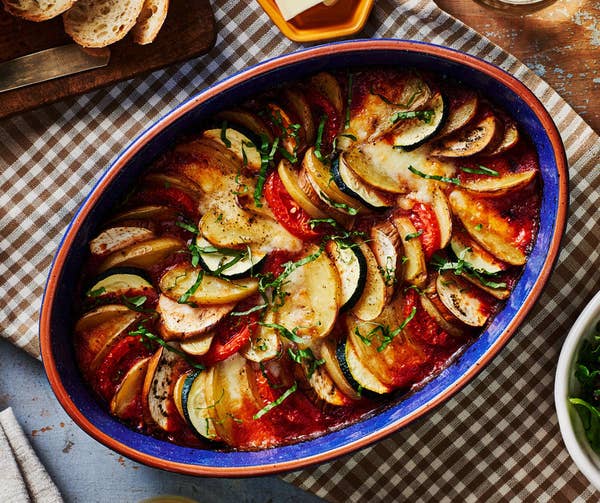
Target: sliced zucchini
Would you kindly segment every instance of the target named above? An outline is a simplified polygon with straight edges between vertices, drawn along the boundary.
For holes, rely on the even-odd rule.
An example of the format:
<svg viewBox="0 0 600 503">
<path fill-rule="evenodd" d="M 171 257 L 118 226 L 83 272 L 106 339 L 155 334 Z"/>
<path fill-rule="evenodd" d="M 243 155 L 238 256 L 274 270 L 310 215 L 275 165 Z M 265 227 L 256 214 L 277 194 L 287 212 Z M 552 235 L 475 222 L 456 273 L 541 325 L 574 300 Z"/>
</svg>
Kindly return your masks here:
<svg viewBox="0 0 600 503">
<path fill-rule="evenodd" d="M 357 244 L 365 259 L 367 268 L 366 278 L 360 298 L 352 308 L 351 312 L 360 319 L 367 321 L 375 319 L 382 311 L 385 306 L 387 298 L 387 288 L 383 277 L 379 270 L 377 261 L 373 253 L 367 244 L 363 241 L 358 241 Z"/>
<path fill-rule="evenodd" d="M 284 303 L 276 312 L 277 323 L 291 330 L 297 328 L 296 335 L 304 340 L 307 346 L 312 341 L 326 337 L 333 329 L 341 302 L 341 290 L 340 281 L 337 270 L 329 257 L 315 245 L 309 245 L 303 254 L 304 258 L 310 257 L 314 258 L 301 266 L 296 268 L 284 281 L 281 289 L 285 299 Z"/>
<path fill-rule="evenodd" d="M 344 108 L 345 102 L 339 82 L 334 76 L 327 72 L 320 72 L 312 77 L 310 80 L 311 87 L 315 89 L 331 103 L 338 114 L 342 114 Z"/>
<path fill-rule="evenodd" d="M 404 263 L 403 276 L 405 281 L 412 284 L 420 287 L 424 285 L 427 279 L 427 271 L 424 251 L 420 239 L 418 239 L 416 229 L 408 217 L 401 215 L 395 215 L 392 220 L 400 236 L 403 247 L 403 255 L 402 262 Z"/>
<path fill-rule="evenodd" d="M 388 299 L 392 295 L 394 288 L 401 274 L 401 262 L 399 254 L 399 250 L 403 249 L 400 236 L 395 226 L 390 221 L 385 221 L 374 225 L 370 231 L 370 237 L 369 244 L 377 262 L 387 288 L 387 293 Z"/>
<path fill-rule="evenodd" d="M 448 114 L 447 119 L 442 127 L 437 134 L 438 138 L 448 136 L 467 126 L 475 117 L 479 106 L 479 99 L 476 93 L 472 90 L 460 85 L 456 85 L 443 90 L 448 98 Z"/>
<path fill-rule="evenodd" d="M 342 347 L 345 343 L 337 343 L 330 339 L 326 339 L 323 343 L 320 350 L 321 357 L 324 361 L 324 365 L 338 389 L 347 397 L 353 400 L 359 400 L 361 397 L 360 391 L 361 389 L 348 370 L 346 361 L 344 356 L 341 364 L 337 354 L 337 348 Z M 345 367 L 346 371 L 342 370 L 342 363 Z M 343 355 L 345 351 L 341 349 Z"/>
<path fill-rule="evenodd" d="M 146 228 L 140 227 L 112 227 L 101 232 L 98 236 L 91 240 L 89 245 L 91 254 L 100 257 L 105 256 L 134 244 L 153 239 L 157 236 L 152 231 Z"/>
<path fill-rule="evenodd" d="M 474 294 L 476 287 L 469 287 L 465 280 L 451 273 L 444 273 L 438 275 L 436 282 L 436 290 L 442 303 L 456 318 L 466 325 L 474 327 L 482 327 L 487 321 L 490 314 L 489 305 L 482 301 L 478 295 Z"/>
<path fill-rule="evenodd" d="M 380 381 L 363 363 L 360 358 L 352 341 L 346 340 L 342 347 L 345 349 L 343 360 L 338 350 L 338 360 L 342 369 L 347 368 L 348 372 L 357 383 L 361 389 L 368 390 L 377 394 L 386 394 L 392 392 L 394 388 Z"/>
<path fill-rule="evenodd" d="M 199 251 L 199 261 L 202 268 L 213 273 L 220 271 L 220 276 L 230 279 L 237 279 L 249 276 L 256 270 L 265 259 L 268 253 L 258 251 L 247 253 L 240 258 L 239 254 L 240 250 L 231 250 L 232 254 L 226 254 L 216 250 L 214 252 L 215 247 L 207 240 L 199 235 L 196 240 L 197 247 L 201 250 L 210 250 L 208 251 Z M 231 262 L 232 266 L 226 266 Z"/>
<path fill-rule="evenodd" d="M 474 155 L 481 152 L 488 147 L 495 144 L 500 140 L 502 133 L 502 127 L 495 115 L 490 114 L 485 116 L 472 124 L 453 135 L 441 140 L 437 147 L 432 150 L 432 155 L 447 157 L 465 157 Z"/>
<path fill-rule="evenodd" d="M 330 240 L 326 246 L 326 250 L 334 265 L 339 275 L 341 292 L 340 310 L 345 311 L 352 308 L 358 301 L 362 295 L 365 283 L 367 279 L 367 263 L 364 255 L 360 249 L 355 243 L 348 246 L 343 246 L 335 240 Z"/>
<path fill-rule="evenodd" d="M 392 142 L 395 148 L 401 148 L 410 150 L 416 148 L 434 137 L 444 124 L 447 116 L 447 107 L 445 98 L 440 93 L 436 93 L 433 97 L 421 111 L 427 113 L 426 119 L 418 117 L 398 120 L 392 135 Z"/>
<path fill-rule="evenodd" d="M 131 245 L 123 249 L 117 251 L 109 255 L 98 267 L 98 271 L 102 272 L 114 267 L 121 267 L 126 266 L 147 269 L 166 258 L 175 252 L 186 249 L 186 243 L 180 239 L 173 237 L 160 237 Z"/>
<path fill-rule="evenodd" d="M 158 304 L 156 310 L 160 314 L 159 325 L 159 329 L 161 334 L 165 340 L 188 340 L 204 334 L 213 329 L 235 306 L 235 302 L 213 305 L 194 307 L 184 303 L 179 303 L 171 299 L 164 294 L 160 294 Z"/>
<path fill-rule="evenodd" d="M 253 278 L 241 279 L 234 282 L 225 280 L 202 273 L 201 269 L 193 267 L 189 264 L 183 262 L 168 270 L 160 279 L 159 283 L 160 289 L 166 296 L 175 301 L 188 294 L 187 302 L 199 305 L 205 304 L 209 305 L 234 303 L 248 297 L 258 290 L 258 281 Z"/>
<path fill-rule="evenodd" d="M 144 382 L 142 399 L 148 418 L 164 431 L 173 431 L 177 426 L 177 422 L 171 420 L 172 415 L 176 412 L 171 403 L 173 400 L 171 383 L 172 385 L 176 364 L 181 358 L 178 354 L 161 346 L 151 358 L 149 362 L 147 371 Z"/>
<path fill-rule="evenodd" d="M 310 365 L 302 363 L 302 366 L 309 384 L 318 398 L 331 405 L 338 406 L 348 406 L 353 400 L 339 389 L 336 383 L 331 376 L 327 368 L 324 364 L 319 365 L 311 369 Z M 315 354 L 315 358 L 320 359 L 320 352 L 313 348 L 313 354 Z"/>
<path fill-rule="evenodd" d="M 359 201 L 368 208 L 374 210 L 384 210 L 388 208 L 392 205 L 392 201 L 389 195 L 376 189 L 363 181 L 348 167 L 343 156 L 338 156 L 332 161 L 331 172 L 334 181 L 340 190 L 349 196 Z"/>
<path fill-rule="evenodd" d="M 495 209 L 486 203 L 484 199 L 476 198 L 463 191 L 455 190 L 450 194 L 449 199 L 453 212 L 459 219 L 470 236 L 485 249 L 497 258 L 512 265 L 523 265 L 526 261 L 526 256 L 514 243 L 514 237 L 516 233 L 514 226 Z"/>
<path fill-rule="evenodd" d="M 277 170 L 281 180 L 285 188 L 294 201 L 313 218 L 318 219 L 323 219 L 328 217 L 328 214 L 317 205 L 313 203 L 311 199 L 300 186 L 297 173 L 292 169 L 291 165 L 287 160 L 283 159 L 279 164 Z"/>
<path fill-rule="evenodd" d="M 302 241 L 294 236 L 281 226 L 276 220 L 244 210 L 238 206 L 234 199 L 221 199 L 219 205 L 215 205 L 210 211 L 204 214 L 199 223 L 200 233 L 213 245 L 224 248 L 245 248 L 249 245 L 253 254 L 264 254 L 277 249 L 292 251 L 299 251 L 302 247 Z"/>
<path fill-rule="evenodd" d="M 86 313 L 80 318 L 78 320 L 75 325 L 75 333 L 81 333 L 88 332 L 99 325 L 110 320 L 116 316 L 130 311 L 127 306 L 120 304 L 110 304 L 108 305 L 101 306 Z"/>
<path fill-rule="evenodd" d="M 212 341 L 214 337 L 214 332 L 209 332 L 200 336 L 184 341 L 180 342 L 180 349 L 185 352 L 191 355 L 200 356 L 206 354 L 210 348 Z"/>
<path fill-rule="evenodd" d="M 212 441 L 216 441 L 220 440 L 215 429 L 215 417 L 214 410 L 216 402 L 213 393 L 214 367 L 204 371 L 196 372 L 189 375 L 185 380 L 181 392 L 182 400 L 181 400 L 183 412 L 187 422 L 197 434 L 204 438 Z"/>
<path fill-rule="evenodd" d="M 231 128 L 210 129 L 203 132 L 204 137 L 220 143 L 233 152 L 243 167 L 247 167 L 253 171 L 258 172 L 261 167 L 261 156 L 256 146 L 251 139 L 235 129 Z"/>
<path fill-rule="evenodd" d="M 460 231 L 456 231 L 453 235 L 450 244 L 452 250 L 456 256 L 461 258 L 475 269 L 488 273 L 493 274 L 506 270 L 507 266 L 493 255 L 488 252 L 478 244 L 464 232 Z"/>
<path fill-rule="evenodd" d="M 279 336 L 279 332 L 271 326 L 266 326 L 275 322 L 275 316 L 273 311 L 269 310 L 266 314 L 263 320 L 264 324 L 260 324 L 255 330 L 251 331 L 251 336 L 249 341 L 245 347 L 240 350 L 240 354 L 248 360 L 259 363 L 270 360 L 277 357 L 281 354 L 282 346 L 281 340 Z"/>
<path fill-rule="evenodd" d="M 479 179 L 461 184 L 461 188 L 479 195 L 489 197 L 497 197 L 504 196 L 512 191 L 520 190 L 528 185 L 535 177 L 537 172 L 533 170 L 522 172 L 502 175 L 499 177 L 492 177 Z"/>
<path fill-rule="evenodd" d="M 190 372 L 183 372 L 177 377 L 173 386 L 173 398 L 176 409 L 180 416 L 183 421 L 187 421 L 185 415 L 183 408 L 183 399 L 182 395 L 185 382 L 190 375 Z"/>
<path fill-rule="evenodd" d="M 364 212 L 366 208 L 356 199 L 346 194 L 340 190 L 332 178 L 332 174 L 326 165 L 315 156 L 314 147 L 310 147 L 307 151 L 302 162 L 302 166 L 306 171 L 307 178 L 312 182 L 313 187 L 322 200 L 327 204 L 340 211 L 350 215 L 354 215 L 359 212 Z"/>
<path fill-rule="evenodd" d="M 134 291 L 139 292 L 153 290 L 152 284 L 145 278 L 146 272 L 140 269 L 119 267 L 107 270 L 96 278 L 95 283 L 86 291 L 86 297 L 91 298 L 100 298 L 104 296 L 111 295 L 119 297 Z"/>
<path fill-rule="evenodd" d="M 136 402 L 142 391 L 143 385 L 147 370 L 150 357 L 147 357 L 140 360 L 134 364 L 124 376 L 110 402 L 110 412 L 120 418 L 124 418 L 134 403 Z"/>
</svg>

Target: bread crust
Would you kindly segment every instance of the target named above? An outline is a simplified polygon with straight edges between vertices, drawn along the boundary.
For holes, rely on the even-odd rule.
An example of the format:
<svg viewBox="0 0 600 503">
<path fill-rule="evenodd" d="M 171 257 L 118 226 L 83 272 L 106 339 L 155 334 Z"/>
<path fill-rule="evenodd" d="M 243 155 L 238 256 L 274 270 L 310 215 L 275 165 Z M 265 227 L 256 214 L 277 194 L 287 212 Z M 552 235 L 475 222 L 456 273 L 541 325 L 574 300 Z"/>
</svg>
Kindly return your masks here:
<svg viewBox="0 0 600 503">
<path fill-rule="evenodd" d="M 39 3 L 32 0 L 2 0 L 5 10 L 12 15 L 23 18 L 30 21 L 39 22 L 53 18 L 63 13 L 72 7 L 76 0 L 58 0 L 45 8 Z"/>
<path fill-rule="evenodd" d="M 169 0 L 145 0 L 142 10 L 132 31 L 133 37 L 135 42 L 142 45 L 148 44 L 154 41 L 160 30 L 166 18 L 169 6 Z"/>
</svg>

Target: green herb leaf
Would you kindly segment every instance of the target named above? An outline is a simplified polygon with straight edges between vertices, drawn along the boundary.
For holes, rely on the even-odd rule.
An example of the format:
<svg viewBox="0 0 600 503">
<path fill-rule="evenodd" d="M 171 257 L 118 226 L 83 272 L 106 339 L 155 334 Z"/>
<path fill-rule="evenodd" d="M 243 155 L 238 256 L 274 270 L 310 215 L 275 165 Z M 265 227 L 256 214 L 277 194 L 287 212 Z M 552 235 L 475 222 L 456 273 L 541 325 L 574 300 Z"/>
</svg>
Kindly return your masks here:
<svg viewBox="0 0 600 503">
<path fill-rule="evenodd" d="M 204 275 L 204 271 L 200 270 L 196 279 L 193 285 L 182 295 L 180 297 L 177 302 L 181 304 L 188 303 L 189 298 L 196 292 L 200 285 L 203 279 Z"/>
<path fill-rule="evenodd" d="M 89 297 L 97 297 L 101 295 L 106 292 L 106 291 L 105 287 L 100 287 L 94 290 L 89 290 L 86 292 L 86 296 Z"/>
<path fill-rule="evenodd" d="M 498 172 L 490 168 L 488 168 L 480 164 L 478 168 L 460 167 L 458 168 L 465 172 L 475 174 L 482 174 L 496 177 L 500 176 Z"/>
<path fill-rule="evenodd" d="M 345 203 L 337 203 L 327 196 L 324 192 L 320 191 L 320 196 L 331 206 L 335 208 L 340 209 L 352 216 L 358 215 L 358 210 L 352 207 Z"/>
<path fill-rule="evenodd" d="M 415 111 L 404 111 L 396 112 L 392 117 L 392 123 L 395 124 L 401 120 L 404 120 L 416 118 L 428 124 L 430 123 L 435 115 L 434 110 L 417 110 Z"/>
<path fill-rule="evenodd" d="M 177 221 L 176 220 L 175 225 L 188 231 L 195 235 L 198 235 L 199 231 L 199 230 L 196 225 L 193 224 L 188 222 L 182 221 Z"/>
<path fill-rule="evenodd" d="M 326 122 L 328 118 L 326 114 L 321 117 L 317 131 L 316 144 L 315 142 L 314 153 L 315 157 L 320 161 L 323 161 L 323 156 L 321 152 L 322 141 L 323 137 L 324 129 Z"/>
<path fill-rule="evenodd" d="M 432 179 L 438 181 L 455 184 L 456 185 L 461 185 L 460 179 L 456 178 L 450 178 L 442 176 L 434 175 L 430 175 L 422 172 L 412 166 L 408 166 L 408 170 L 417 175 L 423 178 L 428 179 Z"/>
<path fill-rule="evenodd" d="M 275 323 L 269 323 L 259 322 L 259 325 L 275 329 L 285 338 L 295 343 L 302 343 L 303 341 L 298 335 L 297 337 L 298 326 L 292 330 L 287 329 L 285 326 Z"/>
<path fill-rule="evenodd" d="M 413 239 L 417 238 L 423 234 L 423 230 L 422 229 L 414 233 L 410 233 L 405 236 L 405 241 L 409 241 Z"/>
<path fill-rule="evenodd" d="M 126 305 L 131 306 L 135 308 L 139 308 L 140 307 L 146 302 L 147 298 L 147 297 L 142 295 L 138 296 L 128 297 L 124 295 L 123 294 L 122 299 Z"/>
<path fill-rule="evenodd" d="M 221 129 L 221 132 L 220 137 L 223 143 L 227 148 L 231 148 L 231 141 L 227 138 L 226 134 L 227 128 L 227 121 L 223 121 Z"/>
<path fill-rule="evenodd" d="M 259 172 L 257 176 L 257 181 L 254 193 L 254 202 L 257 207 L 262 207 L 262 202 L 261 200 L 266 177 L 267 170 L 272 160 L 269 148 L 269 140 L 265 135 L 261 135 L 261 146 L 259 150 L 261 160 L 261 164 Z M 277 140 L 273 145 L 276 147 Z"/>
<path fill-rule="evenodd" d="M 307 369 L 307 375 L 309 380 L 314 373 L 317 367 L 325 363 L 325 359 L 317 359 L 310 348 L 302 349 L 298 349 L 296 353 L 292 348 L 288 348 L 288 353 L 292 360 L 300 364 L 306 364 L 308 368 Z"/>
<path fill-rule="evenodd" d="M 274 401 L 268 404 L 254 415 L 252 419 L 257 420 L 274 408 L 278 406 L 287 398 L 296 391 L 298 386 L 296 381 L 292 386 L 288 389 L 279 397 Z"/>
<path fill-rule="evenodd" d="M 233 311 L 229 312 L 230 316 L 245 316 L 254 312 L 262 310 L 268 307 L 267 304 L 260 304 L 258 305 L 253 307 L 245 311 Z"/>
</svg>

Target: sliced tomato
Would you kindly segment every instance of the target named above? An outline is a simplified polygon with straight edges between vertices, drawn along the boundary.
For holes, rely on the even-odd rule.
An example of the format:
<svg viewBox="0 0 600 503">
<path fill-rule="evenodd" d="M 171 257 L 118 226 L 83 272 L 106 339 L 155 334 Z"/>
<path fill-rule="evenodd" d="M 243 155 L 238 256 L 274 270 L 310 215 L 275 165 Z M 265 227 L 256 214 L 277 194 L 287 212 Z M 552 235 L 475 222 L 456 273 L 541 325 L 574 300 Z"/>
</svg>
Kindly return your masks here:
<svg viewBox="0 0 600 503">
<path fill-rule="evenodd" d="M 108 352 L 99 367 L 94 377 L 94 388 L 98 394 L 108 401 L 112 398 L 118 386 L 130 368 L 142 358 L 149 356 L 151 352 L 140 340 L 139 337 L 129 336 L 125 336 L 117 341 Z"/>
<path fill-rule="evenodd" d="M 185 192 L 174 187 L 167 188 L 147 188 L 135 196 L 135 200 L 141 202 L 149 204 L 162 204 L 170 206 L 185 214 L 186 216 L 195 220 L 198 216 L 197 205 L 193 198 Z"/>
<path fill-rule="evenodd" d="M 318 128 L 324 116 L 325 120 L 321 142 L 321 151 L 326 154 L 330 153 L 333 147 L 334 140 L 340 130 L 341 120 L 340 115 L 330 101 L 318 92 L 314 90 L 307 94 L 307 98 L 313 112 L 314 124 Z"/>
<path fill-rule="evenodd" d="M 285 188 L 277 172 L 272 172 L 265 182 L 264 193 L 265 198 L 278 222 L 289 232 L 299 238 L 305 240 L 314 240 L 321 237 L 321 233 L 311 228 L 310 223 L 311 218 L 309 214 L 298 205 L 289 194 Z"/>
<path fill-rule="evenodd" d="M 208 352 L 200 358 L 201 362 L 206 365 L 212 365 L 221 361 L 225 360 L 239 351 L 250 339 L 256 329 L 258 321 L 260 317 L 260 311 L 255 311 L 246 315 L 240 316 L 235 316 L 229 315 L 220 322 L 215 329 L 215 336 Z M 248 310 L 260 303 L 260 296 L 255 295 L 240 302 L 236 307 L 234 311 L 239 312 L 243 312 Z"/>
<path fill-rule="evenodd" d="M 429 205 L 419 202 L 414 205 L 409 216 L 409 217 L 415 228 L 420 233 L 419 237 L 427 260 L 429 260 L 433 254 L 440 249 L 441 241 L 441 236 L 438 221 L 434 211 Z"/>
</svg>

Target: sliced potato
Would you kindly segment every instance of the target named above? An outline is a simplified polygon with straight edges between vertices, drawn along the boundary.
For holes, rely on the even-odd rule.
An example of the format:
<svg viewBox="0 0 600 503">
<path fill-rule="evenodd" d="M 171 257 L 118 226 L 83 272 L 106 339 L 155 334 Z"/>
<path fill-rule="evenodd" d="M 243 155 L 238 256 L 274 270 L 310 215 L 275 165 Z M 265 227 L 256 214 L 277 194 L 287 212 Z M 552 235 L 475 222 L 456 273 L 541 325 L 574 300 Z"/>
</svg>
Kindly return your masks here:
<svg viewBox="0 0 600 503">
<path fill-rule="evenodd" d="M 452 220 L 452 214 L 447 197 L 441 189 L 435 187 L 432 192 L 432 197 L 431 206 L 436 216 L 438 223 L 440 234 L 440 249 L 445 248 L 449 243 L 452 236 L 453 227 Z"/>
<path fill-rule="evenodd" d="M 455 190 L 450 194 L 449 199 L 453 212 L 461 221 L 465 229 L 473 239 L 489 252 L 502 261 L 515 265 L 524 265 L 527 256 L 513 242 L 515 231 L 514 227 L 483 199 L 476 198 L 463 191 Z"/>
<path fill-rule="evenodd" d="M 513 191 L 520 190 L 529 184 L 535 177 L 537 172 L 533 170 L 518 173 L 508 174 L 497 177 L 482 178 L 477 180 L 464 183 L 460 187 L 466 190 L 487 197 L 498 197 L 503 196 Z"/>
<path fill-rule="evenodd" d="M 164 294 L 160 294 L 158 304 L 156 310 L 160 314 L 159 325 L 159 329 L 161 334 L 165 340 L 186 340 L 195 338 L 212 330 L 235 306 L 235 302 L 195 307 L 189 305 L 176 302 Z"/>
<path fill-rule="evenodd" d="M 160 279 L 159 283 L 161 291 L 172 300 L 177 301 L 187 292 L 191 291 L 187 301 L 197 305 L 218 305 L 234 303 L 248 297 L 258 290 L 258 280 L 253 278 L 241 279 L 234 282 L 203 274 L 198 285 L 196 285 L 202 270 L 191 266 L 191 264 L 183 263 L 168 270 Z"/>
<path fill-rule="evenodd" d="M 318 365 L 313 369 L 309 369 L 309 365 L 303 364 L 302 366 L 306 375 L 307 380 L 313 390 L 320 399 L 329 404 L 336 406 L 347 406 L 353 401 L 349 397 L 337 387 L 336 383 L 331 376 L 327 368 L 324 364 Z"/>
<path fill-rule="evenodd" d="M 357 243 L 360 250 L 365 258 L 367 269 L 365 280 L 361 296 L 351 310 L 352 313 L 361 320 L 367 321 L 375 319 L 382 311 L 386 303 L 388 295 L 387 287 L 384 279 L 379 269 L 379 265 L 373 253 L 367 244 L 363 241 L 358 241 Z"/>
<path fill-rule="evenodd" d="M 131 220 L 150 220 L 161 221 L 176 220 L 178 216 L 177 210 L 171 207 L 159 205 L 148 205 L 133 208 L 119 213 L 112 218 L 108 223 L 114 223 Z"/>
<path fill-rule="evenodd" d="M 314 88 L 332 104 L 337 113 L 341 115 L 344 109 L 345 102 L 339 82 L 334 76 L 327 72 L 320 72 L 312 77 L 310 80 L 310 85 Z"/>
<path fill-rule="evenodd" d="M 157 236 L 152 231 L 146 228 L 140 227 L 112 227 L 101 232 L 98 236 L 91 240 L 89 245 L 91 254 L 100 257 L 105 256 L 132 245 L 153 239 Z"/>
<path fill-rule="evenodd" d="M 450 242 L 452 250 L 456 256 L 461 258 L 475 269 L 481 271 L 492 274 L 500 272 L 507 268 L 506 264 L 499 260 L 483 248 L 466 233 L 461 231 L 455 231 Z"/>
<path fill-rule="evenodd" d="M 454 337 L 460 337 L 464 335 L 464 331 L 461 327 L 461 324 L 457 323 L 456 317 L 446 310 L 442 312 L 435 303 L 430 298 L 429 294 L 425 295 L 420 295 L 419 300 L 425 312 L 432 318 L 433 318 L 440 327 Z M 438 295 L 434 291 L 433 295 Z"/>
<path fill-rule="evenodd" d="M 248 110 L 237 108 L 237 109 L 222 111 L 216 114 L 216 118 L 219 120 L 226 120 L 232 124 L 237 124 L 250 131 L 259 137 L 263 136 L 267 138 L 269 142 L 272 142 L 274 138 L 270 129 L 258 115 Z"/>
<path fill-rule="evenodd" d="M 337 343 L 331 339 L 326 339 L 321 346 L 320 351 L 320 356 L 324 361 L 324 365 L 338 389 L 347 397 L 353 400 L 357 400 L 361 398 L 360 394 L 358 392 L 350 383 L 346 377 L 340 365 L 340 363 L 336 354 L 337 348 Z"/>
<path fill-rule="evenodd" d="M 279 332 L 271 326 L 267 326 L 260 324 L 255 330 L 251 331 L 251 338 L 245 347 L 240 350 L 240 354 L 248 360 L 255 362 L 261 362 L 273 359 L 281 354 L 282 346 L 281 340 L 279 336 Z M 272 325 L 275 321 L 275 315 L 273 311 L 269 309 L 264 318 L 263 323 Z"/>
<path fill-rule="evenodd" d="M 341 290 L 340 281 L 337 271 L 330 258 L 316 246 L 310 244 L 303 254 L 303 257 L 317 257 L 297 268 L 286 278 L 282 286 L 282 292 L 286 299 L 275 315 L 277 323 L 291 330 L 297 328 L 297 336 L 304 339 L 304 343 L 308 345 L 312 341 L 326 337 L 332 331 L 341 303 Z"/>
<path fill-rule="evenodd" d="M 131 245 L 123 249 L 117 251 L 109 255 L 101 264 L 98 268 L 99 272 L 105 271 L 111 268 L 127 266 L 132 267 L 138 267 L 146 269 L 152 266 L 178 251 L 186 249 L 186 243 L 180 239 L 173 237 L 160 237 Z"/>
<path fill-rule="evenodd" d="M 395 215 L 392 221 L 400 236 L 403 249 L 403 257 L 402 261 L 404 262 L 403 277 L 407 282 L 420 287 L 424 285 L 427 279 L 427 271 L 424 251 L 420 240 L 416 236 L 417 232 L 414 226 L 408 217 L 401 215 Z"/>
<path fill-rule="evenodd" d="M 437 134 L 438 139 L 450 135 L 467 126 L 471 120 L 475 119 L 479 104 L 479 100 L 477 94 L 473 91 L 461 85 L 452 88 L 445 91 L 449 99 L 449 107 L 448 116 L 445 123 Z"/>
<path fill-rule="evenodd" d="M 120 304 L 109 304 L 94 309 L 86 313 L 80 318 L 78 320 L 75 325 L 75 332 L 79 334 L 80 333 L 88 332 L 97 326 L 121 314 L 131 312 L 127 306 Z"/>
<path fill-rule="evenodd" d="M 301 129 L 305 146 L 314 144 L 316 135 L 316 130 L 311 110 L 307 100 L 301 90 L 288 88 L 283 91 L 283 93 L 288 105 L 298 120 L 302 127 Z"/>
<path fill-rule="evenodd" d="M 358 200 L 342 192 L 335 183 L 333 179 L 332 174 L 327 166 L 315 156 L 314 147 L 310 147 L 307 151 L 302 162 L 302 165 L 318 194 L 324 202 L 341 211 L 352 215 L 358 212 L 364 212 L 366 209 Z M 335 205 L 345 205 L 341 208 Z"/>
<path fill-rule="evenodd" d="M 328 214 L 315 204 L 312 201 L 302 189 L 300 186 L 297 173 L 292 169 L 291 165 L 287 160 L 283 159 L 279 164 L 277 170 L 283 184 L 287 191 L 297 204 L 313 218 L 320 219 L 327 218 Z"/>
<path fill-rule="evenodd" d="M 206 354 L 210 348 L 212 341 L 214 337 L 214 332 L 209 332 L 200 336 L 193 338 L 180 342 L 180 349 L 188 354 L 196 356 L 200 356 Z"/>
<path fill-rule="evenodd" d="M 146 175 L 143 179 L 143 184 L 157 185 L 164 188 L 174 187 L 184 192 L 194 199 L 198 199 L 202 195 L 199 187 L 191 180 L 183 175 L 178 173 L 162 172 L 154 172 Z"/>
<path fill-rule="evenodd" d="M 141 393 L 149 362 L 151 357 L 147 357 L 140 360 L 132 366 L 123 378 L 116 391 L 110 403 L 110 412 L 118 417 L 123 418 L 131 407 L 137 400 Z"/>
<path fill-rule="evenodd" d="M 466 325 L 474 327 L 482 327 L 490 316 L 489 305 L 482 301 L 480 297 L 473 292 L 477 289 L 464 281 L 464 279 L 451 273 L 444 273 L 438 275 L 436 282 L 436 290 L 441 301 L 450 312 L 459 320 Z"/>
<path fill-rule="evenodd" d="M 432 150 L 432 154 L 437 156 L 452 157 L 462 157 L 471 156 L 481 152 L 489 146 L 494 145 L 498 142 L 502 134 L 502 127 L 497 118 L 493 115 L 487 115 L 480 120 L 459 131 L 454 135 L 448 137 L 441 140 L 438 146 Z"/>
<path fill-rule="evenodd" d="M 236 156 L 242 167 L 246 167 L 257 173 L 261 167 L 261 158 L 260 153 L 254 143 L 246 136 L 242 133 L 229 127 L 224 129 L 210 129 L 203 132 L 203 136 L 221 144 L 231 151 Z"/>
</svg>

